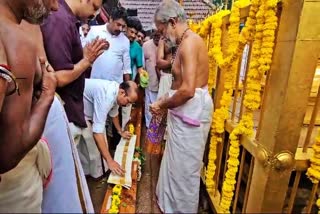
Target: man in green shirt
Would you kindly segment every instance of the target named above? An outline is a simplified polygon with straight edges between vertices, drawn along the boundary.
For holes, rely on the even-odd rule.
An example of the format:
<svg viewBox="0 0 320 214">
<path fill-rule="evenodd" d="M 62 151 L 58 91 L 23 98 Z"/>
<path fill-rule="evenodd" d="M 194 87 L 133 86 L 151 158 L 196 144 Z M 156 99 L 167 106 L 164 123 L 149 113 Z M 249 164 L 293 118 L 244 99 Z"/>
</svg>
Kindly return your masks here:
<svg viewBox="0 0 320 214">
<path fill-rule="evenodd" d="M 130 41 L 130 49 L 131 67 L 132 71 L 131 80 L 135 80 L 137 73 L 141 73 L 143 68 L 143 50 L 139 43 L 136 41 L 137 33 L 142 30 L 142 26 L 140 21 L 137 18 L 129 17 L 127 23 L 127 30 L 126 34 L 128 38 Z"/>
<path fill-rule="evenodd" d="M 139 19 L 132 17 L 128 17 L 127 22 L 127 28 L 126 35 L 128 38 L 130 42 L 130 48 L 131 68 L 132 72 L 131 77 L 131 79 L 137 83 L 139 83 L 139 75 L 136 79 L 138 73 L 141 74 L 143 70 L 143 52 L 142 48 L 139 43 L 135 41 L 137 36 L 137 33 L 142 29 L 142 25 Z M 132 105 L 129 105 L 125 107 L 122 107 L 122 128 L 124 128 L 130 119 Z"/>
</svg>

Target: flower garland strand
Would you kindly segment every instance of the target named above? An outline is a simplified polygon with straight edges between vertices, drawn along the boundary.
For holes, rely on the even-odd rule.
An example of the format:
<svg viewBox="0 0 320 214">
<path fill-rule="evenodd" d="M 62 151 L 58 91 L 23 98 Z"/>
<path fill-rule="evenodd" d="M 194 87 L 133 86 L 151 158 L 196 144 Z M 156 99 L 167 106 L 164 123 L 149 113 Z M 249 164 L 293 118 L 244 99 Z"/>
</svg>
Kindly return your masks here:
<svg viewBox="0 0 320 214">
<path fill-rule="evenodd" d="M 215 185 L 213 178 L 216 170 L 215 161 L 217 157 L 216 152 L 217 144 L 222 142 L 222 134 L 224 131 L 225 120 L 229 118 L 229 107 L 232 101 L 233 87 L 234 84 L 238 66 L 238 59 L 243 50 L 245 44 L 246 44 L 245 40 L 240 38 L 248 39 L 252 34 L 254 27 L 250 24 L 254 24 L 253 17 L 257 9 L 253 6 L 251 7 L 250 12 L 252 18 L 247 21 L 250 25 L 248 25 L 243 29 L 244 35 L 239 35 L 240 17 L 240 9 L 247 6 L 251 3 L 245 0 L 241 0 L 234 3 L 230 18 L 230 25 L 228 33 L 228 41 L 229 45 L 227 51 L 226 50 L 227 56 L 225 59 L 222 53 L 221 47 L 222 29 L 221 31 L 223 17 L 229 14 L 231 11 L 221 11 L 214 16 L 212 26 L 214 28 L 213 49 L 209 51 L 209 56 L 212 50 L 215 60 L 225 75 L 225 82 L 223 95 L 221 101 L 220 100 L 221 107 L 215 110 L 213 117 L 213 121 L 211 129 L 211 135 L 209 151 L 209 160 L 206 172 L 206 185 L 209 192 L 213 192 Z M 237 59 L 232 61 L 233 58 Z"/>
<path fill-rule="evenodd" d="M 112 198 L 111 207 L 108 212 L 108 213 L 115 214 L 119 213 L 119 206 L 121 202 L 120 196 L 121 197 L 122 186 L 120 185 L 116 185 L 113 187 L 112 194 Z"/>
<path fill-rule="evenodd" d="M 310 160 L 311 163 L 310 166 L 307 171 L 306 174 L 313 184 L 318 184 L 320 180 L 320 128 L 314 144 L 312 147 L 314 153 L 311 159 Z M 318 198 L 316 202 L 318 209 L 320 209 L 320 198 Z M 319 211 L 318 212 L 319 214 Z"/>
<path fill-rule="evenodd" d="M 264 74 L 269 71 L 272 60 L 273 51 L 275 36 L 275 31 L 277 27 L 276 6 L 278 1 L 270 0 L 262 0 L 256 16 L 257 23 L 256 23 L 254 40 L 250 66 L 248 73 L 247 86 L 244 102 L 244 106 L 246 107 L 246 111 L 237 126 L 230 135 L 230 143 L 229 158 L 227 162 L 227 170 L 222 189 L 222 197 L 220 203 L 220 207 L 223 212 L 229 212 L 234 193 L 237 172 L 238 172 L 240 148 L 240 136 L 243 135 L 252 136 L 254 127 L 253 116 L 254 111 L 260 107 L 261 101 L 261 80 Z M 256 7 L 259 5 L 259 1 L 254 0 L 252 6 Z"/>
</svg>

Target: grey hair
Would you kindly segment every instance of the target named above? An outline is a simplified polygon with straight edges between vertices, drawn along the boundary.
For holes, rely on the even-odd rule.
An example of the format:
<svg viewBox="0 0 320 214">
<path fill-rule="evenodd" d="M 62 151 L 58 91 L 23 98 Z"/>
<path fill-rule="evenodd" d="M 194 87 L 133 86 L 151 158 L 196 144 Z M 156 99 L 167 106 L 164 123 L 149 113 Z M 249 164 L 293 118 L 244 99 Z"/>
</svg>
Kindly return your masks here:
<svg viewBox="0 0 320 214">
<path fill-rule="evenodd" d="M 177 18 L 178 20 L 178 22 L 186 22 L 187 19 L 186 14 L 182 6 L 175 0 L 163 0 L 161 4 L 158 7 L 155 12 L 155 16 L 154 17 L 156 21 L 160 21 L 162 23 L 166 23 L 168 22 L 170 18 Z"/>
</svg>

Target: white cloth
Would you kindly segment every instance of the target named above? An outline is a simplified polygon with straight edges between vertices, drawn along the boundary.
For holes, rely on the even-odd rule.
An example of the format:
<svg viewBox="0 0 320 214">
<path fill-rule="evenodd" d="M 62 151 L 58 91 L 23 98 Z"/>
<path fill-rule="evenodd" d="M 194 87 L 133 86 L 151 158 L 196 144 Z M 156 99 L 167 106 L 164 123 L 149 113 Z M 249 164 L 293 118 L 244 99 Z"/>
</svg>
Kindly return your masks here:
<svg viewBox="0 0 320 214">
<path fill-rule="evenodd" d="M 84 100 L 84 113 L 87 120 L 91 120 L 93 122 L 92 129 L 93 133 L 104 133 L 108 114 L 112 117 L 116 117 L 118 114 L 118 109 L 119 107 L 117 103 L 117 99 L 119 88 L 119 84 L 114 81 L 103 80 L 97 79 L 85 79 Z"/>
<path fill-rule="evenodd" d="M 96 59 L 92 67 L 91 78 L 98 79 L 103 79 L 117 82 L 122 83 L 124 74 L 131 74 L 131 63 L 129 51 L 130 45 L 128 38 L 122 33 L 117 36 L 112 35 L 107 29 L 107 23 L 106 25 L 92 26 L 87 36 L 86 41 L 89 42 L 93 40 L 98 36 L 103 39 L 105 39 L 109 42 L 110 46 L 108 50 L 104 51 L 103 54 Z"/>
<path fill-rule="evenodd" d="M 28 152 L 28 153 L 20 162 L 15 168 L 1 175 L 0 190 L 0 213 L 41 213 L 41 205 L 43 197 L 43 191 L 44 179 L 50 175 L 51 169 L 51 160 L 49 148 L 45 142 L 40 140 L 34 148 Z"/>
<path fill-rule="evenodd" d="M 126 140 L 122 138 L 117 146 L 114 158 L 114 160 L 118 163 L 125 169 L 125 173 L 124 177 L 122 177 L 113 173 L 111 173 L 108 179 L 108 183 L 117 184 L 119 184 L 129 189 L 132 185 L 132 179 L 131 175 L 133 158 L 135 150 L 136 140 L 136 135 L 134 135 L 129 139 L 131 140 Z"/>
<path fill-rule="evenodd" d="M 170 90 L 170 89 L 172 85 L 172 74 L 163 72 L 161 70 L 161 75 L 159 85 L 159 87 L 157 99 L 161 98 L 162 97 L 167 95 Z M 166 127 L 166 131 L 164 135 L 164 140 L 167 140 L 167 129 Z"/>
<path fill-rule="evenodd" d="M 152 117 L 152 115 L 149 109 L 150 105 L 156 101 L 157 100 L 158 92 L 156 92 L 152 91 L 147 88 L 145 90 L 145 115 L 146 127 L 148 128 L 150 124 Z"/>
<path fill-rule="evenodd" d="M 94 211 L 87 183 L 81 165 L 77 151 L 68 126 L 68 120 L 64 108 L 59 99 L 56 96 L 50 109 L 43 134 L 47 141 L 52 152 L 53 170 L 53 175 L 51 180 L 44 192 L 42 207 L 42 213 L 94 213 Z M 84 210 L 82 210 L 81 202 L 84 206 Z"/>
<path fill-rule="evenodd" d="M 243 81 L 244 81 L 245 77 L 245 73 L 248 65 L 247 66 L 248 62 L 249 48 L 249 47 L 248 43 L 246 46 L 245 44 L 244 50 L 242 56 L 241 64 L 240 73 L 240 80 Z"/>
<path fill-rule="evenodd" d="M 171 87 L 172 83 L 172 74 L 161 72 L 161 75 L 159 85 L 158 95 L 158 99 L 167 93 L 168 93 Z"/>
<path fill-rule="evenodd" d="M 203 89 L 197 88 L 193 98 L 183 105 L 175 109 L 169 110 L 168 117 L 168 139 L 161 164 L 156 192 L 160 209 L 165 213 L 197 213 L 198 209 L 200 177 L 203 155 L 210 127 L 213 108 L 213 103 L 207 89 Z M 171 113 L 177 110 L 186 117 L 200 121 L 200 126 L 191 125 L 182 120 L 180 116 Z M 195 112 L 189 107 L 196 105 L 202 111 Z M 173 95 L 175 91 L 171 90 L 169 96 Z"/>
</svg>

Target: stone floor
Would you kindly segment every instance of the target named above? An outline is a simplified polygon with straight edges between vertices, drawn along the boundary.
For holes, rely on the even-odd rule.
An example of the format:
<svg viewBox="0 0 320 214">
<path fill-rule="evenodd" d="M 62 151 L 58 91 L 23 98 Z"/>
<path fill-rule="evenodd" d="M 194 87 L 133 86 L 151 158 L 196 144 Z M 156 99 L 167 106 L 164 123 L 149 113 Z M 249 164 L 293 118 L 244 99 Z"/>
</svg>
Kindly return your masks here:
<svg viewBox="0 0 320 214">
<path fill-rule="evenodd" d="M 159 156 L 151 155 L 150 155 L 145 152 L 145 148 L 144 146 L 146 129 L 144 127 L 142 130 L 141 143 L 143 144 L 141 145 L 144 150 L 144 154 L 146 155 L 146 160 L 145 164 L 142 169 L 142 176 L 140 181 L 138 185 L 137 202 L 136 213 L 161 213 L 157 205 L 155 197 L 155 191 L 160 165 L 161 160 Z"/>
</svg>

